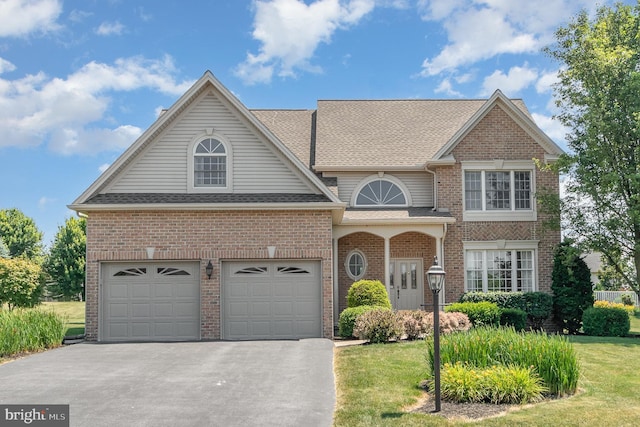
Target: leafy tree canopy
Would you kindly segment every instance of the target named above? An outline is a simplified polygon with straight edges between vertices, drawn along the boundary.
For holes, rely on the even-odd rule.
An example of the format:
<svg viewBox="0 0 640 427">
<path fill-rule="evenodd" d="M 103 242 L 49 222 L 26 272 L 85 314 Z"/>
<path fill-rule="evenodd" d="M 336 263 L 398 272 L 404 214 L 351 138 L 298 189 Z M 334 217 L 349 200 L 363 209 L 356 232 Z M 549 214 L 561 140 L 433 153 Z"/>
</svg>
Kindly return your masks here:
<svg viewBox="0 0 640 427">
<path fill-rule="evenodd" d="M 613 7 L 601 7 L 592 20 L 586 12 L 579 13 L 568 25 L 556 31 L 556 44 L 546 49 L 547 53 L 560 62 L 559 81 L 554 87 L 556 102 L 561 112 L 555 117 L 570 130 L 566 141 L 571 152 L 558 161 L 559 171 L 568 175 L 568 195 L 562 202 L 563 222 L 568 226 L 567 235 L 577 239 L 587 249 L 601 252 L 631 288 L 640 294 L 639 280 L 640 264 L 640 95 L 640 7 L 617 4 Z M 630 260 L 634 268 L 630 271 L 623 266 Z"/>
<path fill-rule="evenodd" d="M 41 262 L 43 254 L 43 247 L 42 242 L 43 234 L 37 227 L 32 218 L 28 217 L 18 209 L 13 208 L 0 210 L 0 234 L 4 243 L 8 249 L 10 257 L 23 257 L 37 262 Z"/>
<path fill-rule="evenodd" d="M 72 217 L 67 219 L 64 225 L 59 227 L 45 264 L 45 269 L 54 283 L 50 287 L 54 295 L 61 295 L 68 298 L 75 298 L 84 299 L 85 264 L 86 242 L 86 223 L 85 219 Z"/>
</svg>

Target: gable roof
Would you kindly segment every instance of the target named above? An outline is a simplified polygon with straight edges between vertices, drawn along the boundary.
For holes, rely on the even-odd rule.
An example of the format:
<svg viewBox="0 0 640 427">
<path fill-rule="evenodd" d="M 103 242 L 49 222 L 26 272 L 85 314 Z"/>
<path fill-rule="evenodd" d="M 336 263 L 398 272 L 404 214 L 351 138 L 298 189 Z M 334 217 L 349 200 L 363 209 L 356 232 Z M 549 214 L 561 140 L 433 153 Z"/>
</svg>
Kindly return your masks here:
<svg viewBox="0 0 640 427">
<path fill-rule="evenodd" d="M 318 101 L 316 155 L 316 171 L 366 169 L 370 170 L 417 169 L 422 170 L 427 162 L 486 104 L 487 100 L 355 100 L 349 101 L 328 100 Z M 524 116 L 529 114 L 522 100 L 514 100 L 512 105 L 516 106 Z"/>
<path fill-rule="evenodd" d="M 210 71 L 206 71 L 200 79 L 164 113 L 160 115 L 156 121 L 86 190 L 68 207 L 77 211 L 84 211 L 89 205 L 96 207 L 100 198 L 95 199 L 108 185 L 117 176 L 122 173 L 131 162 L 182 112 L 201 94 L 209 88 L 215 89 L 230 105 L 237 112 L 260 132 L 270 144 L 286 158 L 290 161 L 296 171 L 305 177 L 310 183 L 323 196 L 323 200 L 336 208 L 342 208 L 344 204 L 321 181 L 305 164 L 301 161 L 260 121 L 226 88 L 218 81 Z M 116 198 L 102 198 L 112 202 L 120 199 Z M 209 198 L 211 204 L 220 198 Z M 136 204 L 143 204 L 144 202 L 141 198 Z M 268 204 L 268 198 L 262 202 Z"/>
<path fill-rule="evenodd" d="M 292 153 L 308 167 L 311 165 L 311 141 L 313 140 L 314 124 L 316 114 L 316 110 L 257 110 L 251 109 L 250 111 L 290 149 Z"/>
<path fill-rule="evenodd" d="M 556 160 L 564 151 L 540 129 L 535 123 L 526 109 L 524 110 L 516 103 L 505 96 L 500 90 L 496 90 L 492 96 L 470 117 L 464 125 L 459 128 L 445 144 L 443 144 L 433 156 L 432 160 L 427 162 L 435 164 L 442 162 L 449 162 L 453 160 L 449 155 L 455 147 L 495 106 L 498 106 L 504 111 L 532 137 L 532 139 L 542 146 L 546 153 L 545 160 Z"/>
</svg>

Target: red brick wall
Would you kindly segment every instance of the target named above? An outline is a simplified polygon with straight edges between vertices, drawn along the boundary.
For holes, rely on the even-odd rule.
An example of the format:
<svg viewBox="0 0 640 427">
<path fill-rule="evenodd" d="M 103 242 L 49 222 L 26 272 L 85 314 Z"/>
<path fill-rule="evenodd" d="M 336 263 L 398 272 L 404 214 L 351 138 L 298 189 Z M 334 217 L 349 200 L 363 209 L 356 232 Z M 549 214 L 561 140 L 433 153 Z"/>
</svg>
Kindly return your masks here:
<svg viewBox="0 0 640 427">
<path fill-rule="evenodd" d="M 384 269 L 384 238 L 365 232 L 357 232 L 338 239 L 338 266 L 339 292 L 338 303 L 340 312 L 347 307 L 346 295 L 353 281 L 346 272 L 344 264 L 347 256 L 350 251 L 357 249 L 363 252 L 367 260 L 367 269 L 363 279 L 379 280 L 385 284 Z M 431 265 L 435 252 L 435 239 L 422 233 L 414 232 L 408 232 L 390 238 L 390 258 L 422 258 L 425 269 Z M 425 283 L 425 303 L 431 303 L 431 293 Z"/>
<path fill-rule="evenodd" d="M 98 290 L 100 261 L 147 260 L 145 247 L 155 247 L 154 260 L 184 260 L 201 261 L 201 339 L 219 339 L 221 330 L 220 307 L 220 260 L 268 259 L 267 246 L 277 246 L 276 258 L 287 259 L 316 259 L 322 261 L 323 325 L 323 336 L 333 338 L 332 266 L 331 243 L 332 220 L 330 211 L 131 211 L 118 212 L 93 212 L 88 215 L 87 228 L 86 336 L 88 340 L 98 340 Z M 205 267 L 209 260 L 214 264 L 214 271 L 210 279 L 206 278 Z"/>
<path fill-rule="evenodd" d="M 516 123 L 497 105 L 478 124 L 453 150 L 453 155 L 456 160 L 455 166 L 441 167 L 437 168 L 437 182 L 438 208 L 448 208 L 458 222 L 449 226 L 445 241 L 444 266 L 447 273 L 446 282 L 446 302 L 456 301 L 464 291 L 464 276 L 463 241 L 503 240 L 539 240 L 538 251 L 538 290 L 551 292 L 551 272 L 553 261 L 553 248 L 560 242 L 560 232 L 545 229 L 542 224 L 545 218 L 538 203 L 537 208 L 537 221 L 501 221 L 463 222 L 463 203 L 461 161 L 483 161 L 499 159 L 508 160 L 529 160 L 533 158 L 544 159 L 544 150 Z M 558 192 L 558 175 L 551 172 L 535 170 L 536 191 L 549 190 Z"/>
</svg>

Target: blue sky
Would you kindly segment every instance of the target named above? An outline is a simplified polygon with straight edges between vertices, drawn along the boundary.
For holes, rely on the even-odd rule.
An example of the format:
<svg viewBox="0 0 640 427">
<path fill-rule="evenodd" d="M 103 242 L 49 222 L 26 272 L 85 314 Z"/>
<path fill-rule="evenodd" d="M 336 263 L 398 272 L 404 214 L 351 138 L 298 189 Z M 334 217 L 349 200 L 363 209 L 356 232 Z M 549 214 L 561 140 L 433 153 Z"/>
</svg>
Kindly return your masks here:
<svg viewBox="0 0 640 427">
<path fill-rule="evenodd" d="M 562 147 L 564 131 L 552 118 L 554 109 L 551 87 L 559 65 L 540 53 L 540 49 L 553 41 L 553 31 L 583 8 L 593 12 L 594 0 L 262 0 L 258 1 L 126 0 L 0 0 L 0 209 L 15 207 L 34 219 L 48 245 L 66 218 L 75 214 L 66 207 L 90 185 L 106 167 L 154 121 L 159 111 L 170 106 L 208 69 L 249 108 L 315 108 L 317 99 L 481 98 L 489 96 L 498 87 L 509 97 L 523 98 L 539 126 Z"/>
</svg>

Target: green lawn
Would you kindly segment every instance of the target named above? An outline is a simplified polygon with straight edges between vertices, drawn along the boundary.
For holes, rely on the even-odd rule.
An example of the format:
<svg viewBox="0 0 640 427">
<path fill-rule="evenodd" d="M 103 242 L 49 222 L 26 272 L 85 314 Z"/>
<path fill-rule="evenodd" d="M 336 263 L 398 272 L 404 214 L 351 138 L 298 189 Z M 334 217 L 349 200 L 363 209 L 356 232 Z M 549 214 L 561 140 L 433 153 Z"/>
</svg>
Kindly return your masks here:
<svg viewBox="0 0 640 427">
<path fill-rule="evenodd" d="M 451 422 L 435 415 L 406 413 L 402 409 L 412 404 L 424 394 L 417 384 L 425 377 L 425 342 L 409 342 L 396 344 L 380 344 L 338 348 L 336 354 L 335 365 L 338 399 L 334 420 L 334 426 L 438 426 L 479 425 L 475 423 Z M 545 426 L 549 425 L 578 426 L 594 425 L 635 426 L 640 418 L 640 402 L 638 398 L 640 387 L 640 338 L 608 338 L 577 336 L 571 338 L 580 360 L 582 374 L 579 385 L 580 391 L 576 396 L 530 406 L 503 416 L 482 421 L 481 426 Z M 633 320 L 637 331 L 640 324 L 640 318 Z"/>
<path fill-rule="evenodd" d="M 67 327 L 66 336 L 71 336 L 84 334 L 85 324 L 85 302 L 71 301 L 73 302 L 45 302 L 41 305 L 46 309 L 52 309 L 66 319 L 67 323 Z"/>
<path fill-rule="evenodd" d="M 630 333 L 633 334 L 640 335 L 640 312 L 636 311 L 636 315 L 634 315 L 630 316 L 631 327 L 630 328 Z"/>
</svg>

